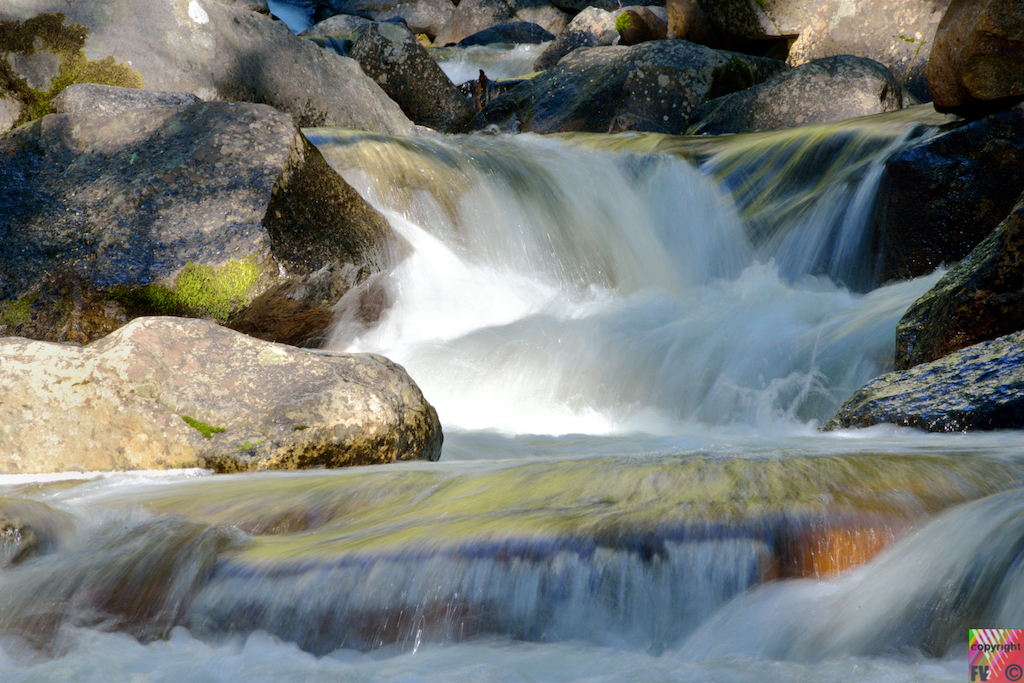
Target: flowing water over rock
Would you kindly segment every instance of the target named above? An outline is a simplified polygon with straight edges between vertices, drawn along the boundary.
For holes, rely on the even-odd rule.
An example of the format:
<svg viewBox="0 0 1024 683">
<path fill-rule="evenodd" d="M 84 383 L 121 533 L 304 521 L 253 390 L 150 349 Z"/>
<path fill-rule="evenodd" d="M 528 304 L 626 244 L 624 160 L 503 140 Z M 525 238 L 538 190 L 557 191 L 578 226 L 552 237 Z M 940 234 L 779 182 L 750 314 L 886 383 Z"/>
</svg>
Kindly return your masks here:
<svg viewBox="0 0 1024 683">
<path fill-rule="evenodd" d="M 896 321 L 937 276 L 871 289 L 871 250 L 864 248 L 876 176 L 886 155 L 909 138 L 930 134 L 933 119 L 917 114 L 717 141 L 656 136 L 489 136 L 393 138 L 322 129 L 307 131 L 330 163 L 383 212 L 411 249 L 397 269 L 368 282 L 341 300 L 332 348 L 383 353 L 405 366 L 437 409 L 447 434 L 441 461 L 334 471 L 207 476 L 197 472 L 0 480 L 0 501 L 27 499 L 73 517 L 76 531 L 57 534 L 34 556 L 0 570 L 0 673 L 3 680 L 121 680 L 582 681 L 961 681 L 968 627 L 1021 627 L 1021 434 L 936 434 L 886 427 L 822 434 L 816 430 L 859 385 L 892 367 Z"/>
</svg>

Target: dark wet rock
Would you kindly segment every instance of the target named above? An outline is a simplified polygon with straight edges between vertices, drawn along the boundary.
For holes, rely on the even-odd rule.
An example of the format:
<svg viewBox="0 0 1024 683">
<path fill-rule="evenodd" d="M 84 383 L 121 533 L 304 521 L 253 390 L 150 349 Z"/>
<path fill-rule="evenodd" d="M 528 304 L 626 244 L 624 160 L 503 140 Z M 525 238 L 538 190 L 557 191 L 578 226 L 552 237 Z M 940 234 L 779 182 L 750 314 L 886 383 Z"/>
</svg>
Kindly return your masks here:
<svg viewBox="0 0 1024 683">
<path fill-rule="evenodd" d="M 50 552 L 69 535 L 73 532 L 75 525 L 74 518 L 69 514 L 38 502 L 22 498 L 0 497 L 0 570 L 6 567 L 18 564 L 32 557 Z"/>
<path fill-rule="evenodd" d="M 934 0 L 926 2 L 919 0 L 825 0 L 813 3 L 767 2 L 766 6 L 800 10 L 796 15 L 799 25 L 791 24 L 788 35 L 800 34 L 789 52 L 788 63 L 795 66 L 824 57 L 849 54 L 872 59 L 886 66 L 907 89 L 922 102 L 930 100 L 927 86 L 926 69 L 936 30 L 950 0 Z M 708 13 L 715 0 L 704 0 L 701 4 Z M 800 9 L 801 4 L 817 6 Z"/>
<path fill-rule="evenodd" d="M 873 380 L 857 391 L 824 427 L 826 431 L 840 428 L 863 427 L 884 423 L 920 428 L 927 431 L 944 432 L 1024 428 L 1024 332 L 1017 332 L 962 349 L 934 361 L 918 365 L 908 370 L 889 373 Z"/>
<path fill-rule="evenodd" d="M 461 0 L 450 21 L 436 36 L 435 44 L 442 46 L 459 43 L 464 38 L 494 26 L 512 22 L 525 22 L 537 24 L 552 34 L 557 35 L 565 29 L 569 22 L 569 16 L 546 0 Z"/>
<path fill-rule="evenodd" d="M 299 34 L 303 37 L 324 37 L 328 36 L 352 38 L 360 29 L 371 21 L 363 17 L 344 14 L 337 14 L 317 23 Z"/>
<path fill-rule="evenodd" d="M 790 0 L 783 2 L 776 0 L 697 0 L 702 12 L 720 31 L 739 38 L 754 39 L 777 38 L 798 35 L 805 27 L 812 12 L 821 4 L 821 0 Z"/>
<path fill-rule="evenodd" d="M 331 2 L 331 9 L 338 14 L 354 15 L 378 22 L 398 19 L 402 20 L 413 34 L 425 34 L 432 40 L 443 28 L 455 13 L 456 5 L 450 0 L 418 0 L 407 2 L 402 2 L 395 0 L 347 0 L 343 2 Z"/>
<path fill-rule="evenodd" d="M 107 116 L 118 115 L 130 110 L 156 106 L 178 106 L 196 104 L 202 101 L 193 94 L 181 92 L 158 92 L 94 84 L 74 84 L 65 89 L 52 100 L 50 107 L 51 113 L 78 116 L 100 115 Z"/>
<path fill-rule="evenodd" d="M 103 336 L 135 316 L 155 313 L 227 319 L 269 287 L 311 274 L 333 263 L 350 266 L 352 285 L 392 266 L 392 234 L 385 220 L 333 171 L 296 127 L 291 116 L 263 105 L 211 102 L 181 107 L 150 107 L 108 116 L 47 115 L 0 138 L 0 326 L 7 335 L 84 343 Z"/>
<path fill-rule="evenodd" d="M 538 44 L 554 40 L 555 36 L 544 28 L 536 24 L 528 22 L 512 22 L 492 27 L 479 32 L 465 38 L 458 43 L 459 46 L 486 45 L 500 43 L 529 44 Z"/>
<path fill-rule="evenodd" d="M 1024 104 L 996 114 L 903 149 L 888 161 L 880 188 L 875 218 L 875 230 L 879 246 L 879 283 L 912 278 L 932 272 L 942 264 L 951 264 L 965 257 L 1006 217 L 1024 189 Z"/>
<path fill-rule="evenodd" d="M 917 103 L 884 66 L 872 60 L 843 55 L 820 59 L 782 73 L 763 83 L 703 104 L 692 115 L 688 124 L 690 134 L 713 134 L 736 133 L 779 129 L 840 120 L 897 110 Z"/>
<path fill-rule="evenodd" d="M 407 29 L 391 23 L 375 22 L 363 27 L 353 45 L 351 53 L 369 76 L 375 80 L 415 123 L 443 132 L 460 132 L 474 113 L 470 105 L 425 49 Z"/>
<path fill-rule="evenodd" d="M 623 9 L 616 18 L 616 29 L 620 36 L 619 44 L 629 46 L 655 40 L 665 40 L 667 33 L 667 17 L 663 16 L 653 8 L 643 7 Z"/>
<path fill-rule="evenodd" d="M 1024 194 L 1009 216 L 967 256 L 951 268 L 936 285 L 911 306 L 898 324 L 895 366 L 898 371 L 937 359 L 962 348 L 1024 329 Z"/>
<path fill-rule="evenodd" d="M 165 317 L 138 318 L 109 336 L 83 347 L 11 338 L 0 339 L 0 352 L 6 361 L 0 371 L 0 388 L 5 398 L 0 408 L 0 432 L 4 441 L 0 457 L 1 472 L 39 472 L 67 470 L 156 469 L 198 466 L 227 471 L 377 464 L 418 458 L 433 460 L 439 458 L 442 436 L 436 413 L 403 369 L 379 355 L 319 353 L 259 340 L 207 321 Z"/>
<path fill-rule="evenodd" d="M 619 46 L 578 49 L 562 59 L 558 64 L 491 102 L 479 118 L 503 127 L 515 119 L 522 130 L 542 133 L 565 132 L 611 132 L 635 130 L 680 134 L 689 116 L 703 102 L 755 85 L 787 69 L 783 62 L 717 51 L 683 41 L 653 41 L 630 47 Z"/>
<path fill-rule="evenodd" d="M 26 106 L 23 121 L 47 113 L 49 101 L 69 82 L 89 82 L 167 92 L 189 92 L 204 100 L 248 101 L 269 104 L 292 114 L 300 126 L 332 125 L 395 134 L 410 133 L 412 125 L 397 106 L 363 73 L 355 61 L 329 52 L 295 35 L 284 25 L 242 3 L 225 0 L 199 0 L 168 2 L 161 0 L 133 0 L 131 11 L 112 11 L 104 0 L 28 0 L 0 5 L 0 18 L 7 38 L 0 38 L 0 61 L 13 65 L 13 77 L 21 89 L 19 97 Z M 12 45 L 11 35 L 24 37 L 32 33 L 26 45 Z M 40 95 L 31 93 L 32 83 L 38 81 L 48 88 Z M 89 69 L 75 71 L 83 60 Z M 77 36 L 77 42 L 68 43 L 68 36 Z M 61 40 L 46 37 L 59 34 Z"/>
<path fill-rule="evenodd" d="M 927 71 L 929 88 L 937 110 L 974 118 L 985 115 L 999 108 L 1024 99 L 1024 40 L 1024 4 L 1017 0 L 952 0 L 937 29 Z"/>
<path fill-rule="evenodd" d="M 592 47 L 616 45 L 619 41 L 619 34 L 615 27 L 616 13 L 593 7 L 588 7 L 575 16 L 564 31 L 548 46 L 535 63 L 534 68 L 538 70 L 544 70 L 553 66 L 567 54 L 580 47 Z"/>
</svg>

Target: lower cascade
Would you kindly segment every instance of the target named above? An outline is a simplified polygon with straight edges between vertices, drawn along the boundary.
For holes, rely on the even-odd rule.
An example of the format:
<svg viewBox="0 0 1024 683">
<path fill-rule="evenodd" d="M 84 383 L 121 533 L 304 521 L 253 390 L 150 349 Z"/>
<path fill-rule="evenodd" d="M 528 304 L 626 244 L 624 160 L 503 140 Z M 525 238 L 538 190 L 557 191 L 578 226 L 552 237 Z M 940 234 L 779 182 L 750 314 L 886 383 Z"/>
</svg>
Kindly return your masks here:
<svg viewBox="0 0 1024 683">
<path fill-rule="evenodd" d="M 332 166 L 387 218 L 402 243 L 398 264 L 358 285 L 339 302 L 328 349 L 382 354 L 403 366 L 435 407 L 446 432 L 440 460 L 345 469 L 210 475 L 202 471 L 0 477 L 0 680 L 259 680 L 444 681 L 963 680 L 968 628 L 1013 628 L 1024 601 L 1020 433 L 929 434 L 893 427 L 818 432 L 855 389 L 893 367 L 895 327 L 902 314 L 942 273 L 877 287 L 870 231 L 873 200 L 887 155 L 937 130 L 927 110 L 716 140 L 648 135 L 384 136 L 321 127 L 304 131 Z"/>
</svg>

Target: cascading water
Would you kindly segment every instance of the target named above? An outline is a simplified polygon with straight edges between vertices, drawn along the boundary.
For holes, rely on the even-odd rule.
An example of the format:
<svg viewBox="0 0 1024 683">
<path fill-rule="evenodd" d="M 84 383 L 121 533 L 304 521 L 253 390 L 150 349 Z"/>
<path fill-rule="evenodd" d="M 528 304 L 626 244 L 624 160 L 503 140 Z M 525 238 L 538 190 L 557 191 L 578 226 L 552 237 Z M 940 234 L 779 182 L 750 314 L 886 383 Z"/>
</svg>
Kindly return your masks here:
<svg viewBox="0 0 1024 683">
<path fill-rule="evenodd" d="M 871 202 L 880 167 L 892 149 L 934 130 L 935 116 L 921 111 L 846 124 L 716 140 L 642 136 L 487 136 L 392 138 L 323 129 L 307 131 L 332 165 L 389 218 L 408 255 L 395 269 L 365 283 L 339 303 L 331 348 L 382 353 L 405 365 L 437 409 L 447 432 L 442 461 L 343 470 L 223 476 L 128 474 L 73 478 L 0 479 L 1 511 L 40 543 L 35 558 L 0 546 L 0 569 L 0 679 L 7 680 L 200 680 L 877 681 L 962 680 L 967 627 L 1021 627 L 1020 434 L 928 435 L 892 427 L 823 435 L 815 430 L 857 386 L 892 367 L 895 321 L 938 276 L 872 288 Z M 360 300 L 369 293 L 387 304 L 378 317 L 360 315 Z"/>
</svg>

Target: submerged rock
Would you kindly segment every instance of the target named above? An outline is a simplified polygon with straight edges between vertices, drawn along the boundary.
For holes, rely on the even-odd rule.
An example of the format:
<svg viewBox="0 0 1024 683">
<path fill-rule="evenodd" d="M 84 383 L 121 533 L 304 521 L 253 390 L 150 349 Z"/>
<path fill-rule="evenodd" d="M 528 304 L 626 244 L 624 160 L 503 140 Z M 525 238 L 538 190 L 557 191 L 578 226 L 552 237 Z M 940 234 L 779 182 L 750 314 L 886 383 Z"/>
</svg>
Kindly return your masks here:
<svg viewBox="0 0 1024 683">
<path fill-rule="evenodd" d="M 948 432 L 1024 428 L 1024 331 L 1011 334 L 962 349 L 930 362 L 920 364 L 908 370 L 889 373 L 873 380 L 857 391 L 823 427 L 825 431 L 841 428 L 862 427 L 885 423 L 914 427 L 935 432 Z"/>
<path fill-rule="evenodd" d="M 897 110 L 916 102 L 884 66 L 872 60 L 845 55 L 816 60 L 780 74 L 758 85 L 705 103 L 694 112 L 689 121 L 688 134 L 713 134 L 738 133 L 787 128 L 816 123 L 822 123 Z"/>
<path fill-rule="evenodd" d="M 879 248 L 878 283 L 911 278 L 932 272 L 943 263 L 951 264 L 965 257 L 1006 217 L 1024 190 L 1024 104 L 996 114 L 904 148 L 888 159 L 879 190 L 874 222 Z"/>
<path fill-rule="evenodd" d="M 898 324 L 895 365 L 898 371 L 937 359 L 959 349 L 1024 329 L 1024 194 L 1010 215 L 966 257 L 950 269 L 931 290 L 914 302 Z"/>
<path fill-rule="evenodd" d="M 20 498 L 0 497 L 0 571 L 6 567 L 18 564 L 32 557 L 50 552 L 75 530 L 75 519 L 68 513 L 39 502 Z"/>
<path fill-rule="evenodd" d="M 252 9 L 254 5 L 226 0 L 200 0 L 168 2 L 164 0 L 132 0 L 131 11 L 112 10 L 105 0 L 27 0 L 0 5 L 0 22 L 7 22 L 7 35 L 19 36 L 20 45 L 0 45 L 0 54 L 17 52 L 26 58 L 13 60 L 13 81 L 19 83 L 20 99 L 29 106 L 22 120 L 29 120 L 46 113 L 49 100 L 70 82 L 91 82 L 161 91 L 189 92 L 205 100 L 262 102 L 291 113 L 300 126 L 332 125 L 395 134 L 410 133 L 412 125 L 400 110 L 360 69 L 356 61 L 325 51 L 306 39 L 297 38 L 284 24 Z M 28 66 L 46 63 L 45 83 L 32 85 L 33 73 Z"/>
<path fill-rule="evenodd" d="M 205 467 L 221 472 L 376 464 L 419 458 L 437 460 L 443 436 L 436 412 L 402 368 L 379 355 L 319 353 L 265 342 L 227 329 L 209 321 L 154 317 L 138 319 L 103 339 L 82 347 L 10 338 L 0 339 L 0 353 L 5 361 L 0 371 L 0 473 Z"/>
<path fill-rule="evenodd" d="M 618 46 L 578 49 L 562 59 L 557 65 L 492 101 L 483 111 L 484 122 L 507 126 L 513 118 L 523 130 L 541 133 L 646 131 L 680 134 L 693 110 L 705 101 L 743 89 L 764 81 L 787 68 L 782 62 L 733 53 L 721 52 L 683 41 L 653 41 L 630 47 Z"/>
<path fill-rule="evenodd" d="M 1017 0 L 952 0 L 937 29 L 928 64 L 928 85 L 937 110 L 954 113 L 971 118 L 986 114 L 1011 102 L 1024 98 L 1024 74 L 1021 67 L 1024 62 L 1024 4 Z"/>
<path fill-rule="evenodd" d="M 361 29 L 351 51 L 352 56 L 357 59 L 365 72 L 378 83 L 415 123 L 443 132 L 460 132 L 474 113 L 470 104 L 411 33 L 403 27 L 388 22 L 374 22 Z"/>
</svg>

